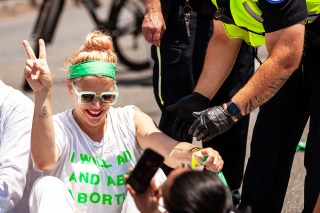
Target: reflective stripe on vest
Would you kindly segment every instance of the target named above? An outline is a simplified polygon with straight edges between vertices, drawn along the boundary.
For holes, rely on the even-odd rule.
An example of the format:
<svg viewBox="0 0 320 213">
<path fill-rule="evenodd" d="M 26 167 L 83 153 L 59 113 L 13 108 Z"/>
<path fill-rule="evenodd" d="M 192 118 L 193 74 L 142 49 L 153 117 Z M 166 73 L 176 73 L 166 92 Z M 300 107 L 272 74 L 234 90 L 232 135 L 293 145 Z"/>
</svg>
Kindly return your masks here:
<svg viewBox="0 0 320 213">
<path fill-rule="evenodd" d="M 264 28 L 262 24 L 263 20 L 261 16 L 262 12 L 257 5 L 257 0 L 247 1 L 249 0 L 230 0 L 230 7 L 231 13 L 235 22 L 237 26 L 227 26 L 225 23 L 224 26 L 229 37 L 234 38 L 241 38 L 247 43 L 252 46 L 259 46 L 265 44 Z M 246 28 L 249 30 L 241 29 L 239 28 Z"/>
<path fill-rule="evenodd" d="M 258 14 L 253 11 L 250 7 L 247 2 L 244 2 L 243 5 L 247 12 L 258 21 L 262 23 L 263 22 L 263 18 Z"/>
</svg>

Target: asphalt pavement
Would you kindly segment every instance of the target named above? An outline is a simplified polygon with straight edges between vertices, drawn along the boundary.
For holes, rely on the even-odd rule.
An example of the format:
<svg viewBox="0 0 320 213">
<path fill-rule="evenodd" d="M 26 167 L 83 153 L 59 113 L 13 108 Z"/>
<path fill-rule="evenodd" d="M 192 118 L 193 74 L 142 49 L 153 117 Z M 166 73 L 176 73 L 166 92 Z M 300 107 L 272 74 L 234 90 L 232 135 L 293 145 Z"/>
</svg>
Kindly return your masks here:
<svg viewBox="0 0 320 213">
<path fill-rule="evenodd" d="M 72 106 L 65 84 L 67 77 L 64 65 L 65 58 L 71 53 L 78 49 L 83 44 L 86 34 L 92 30 L 94 25 L 87 13 L 81 8 L 69 4 L 63 13 L 57 28 L 53 42 L 47 46 L 47 58 L 53 74 L 53 112 L 56 113 L 63 111 Z M 26 58 L 26 54 L 22 45 L 22 40 L 26 39 L 30 41 L 30 35 L 36 19 L 37 12 L 34 9 L 27 12 L 4 18 L 0 17 L 0 65 L 1 69 L 0 76 L 1 80 L 17 89 L 22 90 L 23 80 L 23 71 Z M 160 111 L 154 99 L 151 82 L 152 72 L 148 69 L 138 72 L 131 70 L 123 65 L 119 61 L 118 68 L 117 77 L 120 95 L 117 106 L 122 106 L 130 104 L 135 105 L 152 117 L 156 123 L 159 121 Z M 303 205 L 303 190 L 305 171 L 303 163 L 304 152 L 298 152 L 294 161 L 290 180 L 283 210 L 282 213 L 296 213 L 301 212 Z M 249 153 L 250 141 L 252 130 L 258 109 L 251 114 L 250 127 L 248 141 L 248 147 L 247 158 Z M 259 55 L 262 59 L 266 57 L 266 52 L 263 47 L 259 49 Z M 34 95 L 30 92 L 23 92 L 32 99 Z M 302 140 L 306 140 L 307 131 L 305 131 Z M 141 55 L 146 53 L 137 53 Z"/>
</svg>

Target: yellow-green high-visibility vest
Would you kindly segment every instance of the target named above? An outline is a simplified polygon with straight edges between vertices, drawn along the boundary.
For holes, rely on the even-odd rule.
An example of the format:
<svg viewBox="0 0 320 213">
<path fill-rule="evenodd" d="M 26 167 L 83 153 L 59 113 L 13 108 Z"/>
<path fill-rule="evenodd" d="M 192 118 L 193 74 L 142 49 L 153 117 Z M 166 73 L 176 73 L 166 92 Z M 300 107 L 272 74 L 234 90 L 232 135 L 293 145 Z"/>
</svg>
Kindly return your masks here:
<svg viewBox="0 0 320 213">
<path fill-rule="evenodd" d="M 262 12 L 257 5 L 258 0 L 224 0 L 230 2 L 230 10 L 234 21 L 236 25 L 223 23 L 225 29 L 227 34 L 231 38 L 241 38 L 247 43 L 252 46 L 259 46 L 265 44 L 264 28 L 262 24 L 263 20 L 261 16 Z M 307 8 L 309 16 L 306 21 L 306 23 L 310 23 L 317 17 L 316 14 L 320 14 L 320 0 L 306 0 L 307 4 Z M 212 0 L 212 3 L 218 8 L 216 0 Z"/>
</svg>

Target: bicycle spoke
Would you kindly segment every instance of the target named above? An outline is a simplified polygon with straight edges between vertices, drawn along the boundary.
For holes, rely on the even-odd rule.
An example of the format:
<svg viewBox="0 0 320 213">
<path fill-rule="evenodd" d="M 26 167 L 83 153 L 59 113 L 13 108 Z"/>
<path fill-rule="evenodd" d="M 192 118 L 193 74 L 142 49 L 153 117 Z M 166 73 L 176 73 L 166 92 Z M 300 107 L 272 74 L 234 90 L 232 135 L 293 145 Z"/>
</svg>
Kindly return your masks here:
<svg viewBox="0 0 320 213">
<path fill-rule="evenodd" d="M 151 65 L 149 64 L 150 58 L 150 46 L 145 40 L 143 35 L 141 31 L 141 27 L 144 15 L 144 9 L 142 1 L 134 0 L 127 0 L 125 5 L 121 7 L 117 17 L 117 23 L 114 30 L 111 32 L 114 37 L 114 43 L 119 57 L 122 62 L 137 70 L 148 68 Z"/>
</svg>

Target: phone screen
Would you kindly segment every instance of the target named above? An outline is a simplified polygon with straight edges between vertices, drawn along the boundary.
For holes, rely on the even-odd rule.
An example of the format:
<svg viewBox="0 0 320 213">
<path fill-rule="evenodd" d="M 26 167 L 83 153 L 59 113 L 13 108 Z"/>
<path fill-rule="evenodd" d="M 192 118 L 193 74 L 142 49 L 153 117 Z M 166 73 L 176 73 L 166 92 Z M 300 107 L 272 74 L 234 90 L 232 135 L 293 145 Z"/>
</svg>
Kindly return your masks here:
<svg viewBox="0 0 320 213">
<path fill-rule="evenodd" d="M 137 193 L 142 193 L 146 191 L 150 184 L 150 182 L 152 178 L 155 174 L 160 166 L 163 162 L 164 161 L 164 157 L 156 152 L 150 149 L 146 149 L 141 157 L 133 171 L 127 180 L 127 183 L 131 185 L 131 186 L 136 192 Z"/>
</svg>

